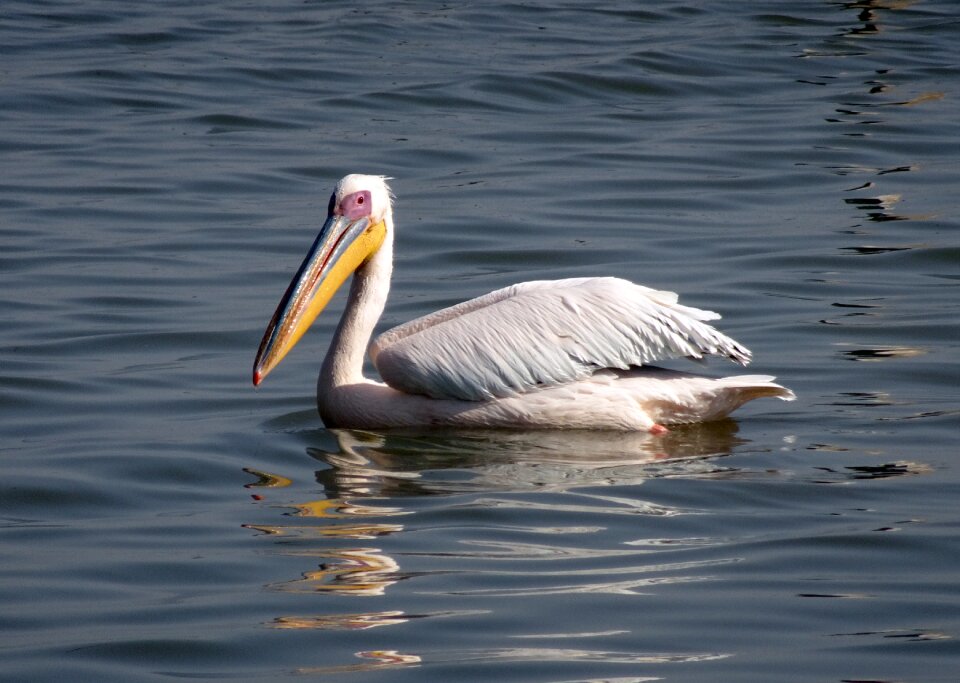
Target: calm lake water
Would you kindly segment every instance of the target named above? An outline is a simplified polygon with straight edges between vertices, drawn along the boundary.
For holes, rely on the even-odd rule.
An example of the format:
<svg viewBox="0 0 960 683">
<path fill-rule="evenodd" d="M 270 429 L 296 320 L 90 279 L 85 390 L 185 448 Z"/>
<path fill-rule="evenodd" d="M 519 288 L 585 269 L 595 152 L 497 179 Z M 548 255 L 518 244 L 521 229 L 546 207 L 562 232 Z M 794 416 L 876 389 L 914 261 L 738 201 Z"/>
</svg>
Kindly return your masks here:
<svg viewBox="0 0 960 683">
<path fill-rule="evenodd" d="M 6 681 L 326 680 L 347 682 L 504 680 L 537 683 L 673 681 L 957 681 L 960 669 L 960 224 L 959 9 L 955 1 L 584 2 L 90 2 L 5 0 L 0 10 L 0 464 L 0 679 Z M 519 280 L 609 274 L 681 293 L 686 303 L 723 312 L 722 328 L 755 351 L 754 372 L 774 374 L 798 393 L 798 402 L 756 401 L 725 422 L 677 429 L 664 438 L 596 433 L 362 433 L 325 431 L 313 408 L 316 371 L 343 303 L 340 299 L 258 391 L 250 387 L 250 368 L 264 326 L 319 227 L 333 182 L 353 170 L 393 175 L 399 227 L 394 288 L 383 327 Z M 736 367 L 714 360 L 707 371 L 730 374 Z"/>
</svg>

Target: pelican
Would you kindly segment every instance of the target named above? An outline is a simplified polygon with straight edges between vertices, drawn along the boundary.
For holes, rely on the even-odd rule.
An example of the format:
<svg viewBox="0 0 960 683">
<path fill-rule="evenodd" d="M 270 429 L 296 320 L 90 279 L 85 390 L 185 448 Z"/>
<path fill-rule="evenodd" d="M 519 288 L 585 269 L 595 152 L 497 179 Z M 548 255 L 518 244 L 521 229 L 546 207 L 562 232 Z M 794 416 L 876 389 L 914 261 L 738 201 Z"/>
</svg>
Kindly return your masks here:
<svg viewBox="0 0 960 683">
<path fill-rule="evenodd" d="M 665 433 L 666 425 L 718 420 L 752 399 L 768 396 L 793 401 L 794 394 L 765 374 L 712 378 L 649 365 L 667 359 L 718 354 L 746 366 L 752 352 L 704 322 L 721 318 L 717 313 L 679 305 L 677 295 L 608 276 L 519 283 L 400 325 L 369 341 L 387 301 L 392 269 L 394 230 L 392 195 L 384 176 L 350 174 L 340 180 L 332 194 L 325 223 L 267 326 L 254 363 L 253 382 L 256 387 L 296 344 L 347 278 L 353 274 L 346 306 L 320 370 L 317 386 L 319 414 L 327 427 L 363 429 L 442 426 L 473 428 L 595 429 Z M 365 349 L 383 381 L 373 381 L 362 375 Z"/>
</svg>

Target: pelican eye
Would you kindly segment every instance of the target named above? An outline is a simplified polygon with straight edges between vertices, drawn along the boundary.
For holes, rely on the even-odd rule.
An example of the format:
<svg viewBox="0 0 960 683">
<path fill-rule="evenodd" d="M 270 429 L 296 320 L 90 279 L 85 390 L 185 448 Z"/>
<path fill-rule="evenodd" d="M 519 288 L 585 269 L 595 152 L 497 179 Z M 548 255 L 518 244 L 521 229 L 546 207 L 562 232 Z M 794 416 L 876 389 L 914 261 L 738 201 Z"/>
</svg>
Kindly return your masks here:
<svg viewBox="0 0 960 683">
<path fill-rule="evenodd" d="M 371 195 L 368 190 L 357 191 L 346 196 L 340 201 L 339 212 L 346 217 L 353 220 L 368 216 L 370 215 Z"/>
</svg>

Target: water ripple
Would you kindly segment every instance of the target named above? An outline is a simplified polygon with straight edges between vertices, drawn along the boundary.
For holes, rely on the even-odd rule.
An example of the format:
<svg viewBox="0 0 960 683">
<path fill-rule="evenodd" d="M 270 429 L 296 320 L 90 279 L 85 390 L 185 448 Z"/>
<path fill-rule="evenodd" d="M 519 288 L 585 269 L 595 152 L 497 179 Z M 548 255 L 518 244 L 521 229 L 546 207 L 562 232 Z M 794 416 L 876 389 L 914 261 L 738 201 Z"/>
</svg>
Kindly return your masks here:
<svg viewBox="0 0 960 683">
<path fill-rule="evenodd" d="M 949 680 L 960 667 L 956 508 L 958 214 L 956 9 L 952 0 L 826 3 L 633 2 L 473 3 L 386 2 L 148 3 L 3 1 L 0 25 L 0 148 L 4 172 L 0 180 L 0 407 L 3 427 L 0 525 L 3 679 L 13 681 L 188 679 L 275 680 L 306 676 L 379 681 L 511 680 L 523 683 L 672 680 L 772 681 L 817 680 Z M 733 421 L 675 429 L 665 437 L 571 433 L 334 432 L 322 429 L 314 404 L 316 368 L 344 303 L 338 297 L 265 387 L 249 388 L 250 363 L 265 322 L 320 224 L 335 178 L 359 169 L 394 176 L 398 227 L 394 281 L 382 328 L 517 281 L 611 274 L 680 293 L 685 302 L 723 313 L 722 329 L 755 350 L 753 372 L 777 375 L 800 396 L 793 405 L 746 405 Z M 704 374 L 737 372 L 714 362 Z"/>
</svg>

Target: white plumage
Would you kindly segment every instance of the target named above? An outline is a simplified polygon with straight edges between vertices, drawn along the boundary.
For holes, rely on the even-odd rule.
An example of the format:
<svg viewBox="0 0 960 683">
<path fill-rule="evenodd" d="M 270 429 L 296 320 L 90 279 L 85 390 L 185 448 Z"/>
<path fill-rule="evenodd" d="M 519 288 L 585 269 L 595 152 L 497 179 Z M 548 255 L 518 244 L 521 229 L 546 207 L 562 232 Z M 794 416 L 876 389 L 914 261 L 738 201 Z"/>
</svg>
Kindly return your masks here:
<svg viewBox="0 0 960 683">
<path fill-rule="evenodd" d="M 721 318 L 715 313 L 681 305 L 675 293 L 650 289 L 618 278 L 583 278 L 519 283 L 406 323 L 378 336 L 369 347 L 370 356 L 386 385 L 362 378 L 363 351 L 385 305 L 392 266 L 393 221 L 389 190 L 383 177 L 350 175 L 341 180 L 331 200 L 331 215 L 268 327 L 255 364 L 254 383 L 258 383 L 292 347 L 346 277 L 355 270 L 347 306 L 320 373 L 317 405 L 327 426 L 367 428 L 426 425 L 569 428 L 664 431 L 662 425 L 718 419 L 751 399 L 766 396 L 792 401 L 794 395 L 767 375 L 712 378 L 650 367 L 654 361 L 719 354 L 745 366 L 752 358 L 749 350 L 704 322 Z"/>
<path fill-rule="evenodd" d="M 519 283 L 400 326 L 381 335 L 370 345 L 370 356 L 385 383 L 406 393 L 473 401 L 514 396 L 540 388 L 584 380 L 602 368 L 627 369 L 666 359 L 684 357 L 700 358 L 705 354 L 724 355 L 742 364 L 749 362 L 751 352 L 703 322 L 721 317 L 715 313 L 678 305 L 675 293 L 657 291 L 617 278 L 581 278 Z"/>
</svg>

